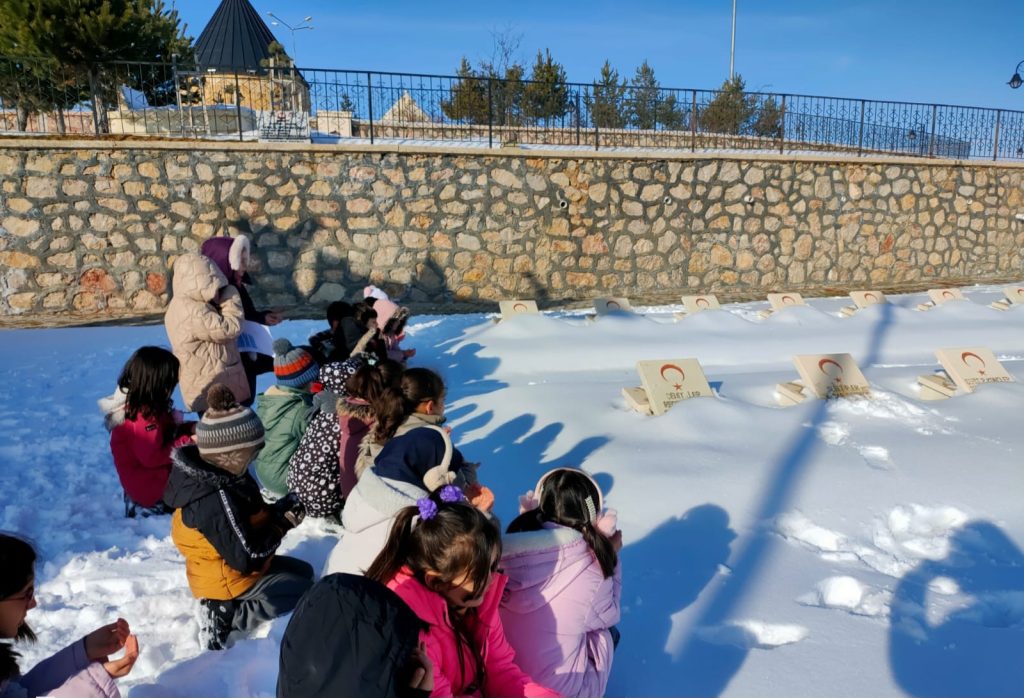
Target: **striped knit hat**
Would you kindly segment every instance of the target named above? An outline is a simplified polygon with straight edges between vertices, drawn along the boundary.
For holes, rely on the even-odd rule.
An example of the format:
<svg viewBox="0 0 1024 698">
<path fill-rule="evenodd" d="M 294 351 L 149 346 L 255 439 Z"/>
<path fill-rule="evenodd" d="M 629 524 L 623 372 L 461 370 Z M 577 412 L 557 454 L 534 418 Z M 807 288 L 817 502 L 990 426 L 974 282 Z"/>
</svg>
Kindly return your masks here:
<svg viewBox="0 0 1024 698">
<path fill-rule="evenodd" d="M 237 476 L 243 472 L 264 444 L 264 427 L 253 411 L 237 403 L 233 394 L 227 386 L 218 383 L 210 386 L 207 393 L 208 408 L 201 420 L 196 426 L 194 439 L 201 457 L 207 462 Z"/>
<path fill-rule="evenodd" d="M 310 352 L 301 347 L 294 347 L 288 339 L 280 338 L 273 341 L 274 361 L 274 372 L 279 384 L 297 388 L 302 387 L 317 379 L 319 367 Z"/>
</svg>

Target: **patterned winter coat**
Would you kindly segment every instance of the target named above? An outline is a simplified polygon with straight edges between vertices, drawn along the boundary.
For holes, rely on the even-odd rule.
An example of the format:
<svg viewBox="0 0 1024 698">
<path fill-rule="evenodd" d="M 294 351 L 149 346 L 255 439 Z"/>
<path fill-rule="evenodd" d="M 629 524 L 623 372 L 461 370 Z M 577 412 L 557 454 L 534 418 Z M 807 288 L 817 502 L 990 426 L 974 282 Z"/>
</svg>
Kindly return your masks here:
<svg viewBox="0 0 1024 698">
<path fill-rule="evenodd" d="M 314 398 L 314 413 L 298 447 L 289 462 L 287 482 L 290 490 L 295 493 L 305 506 L 307 515 L 314 517 L 337 517 L 341 509 L 342 498 L 340 484 L 339 451 L 341 434 L 339 421 L 336 412 L 338 400 L 346 395 L 345 382 L 364 363 L 361 357 L 353 357 L 343 362 L 326 364 L 320 368 L 319 378 L 324 390 Z"/>
<path fill-rule="evenodd" d="M 515 650 L 519 666 L 537 681 L 567 696 L 603 696 L 612 666 L 613 643 L 609 628 L 620 620 L 621 566 L 609 578 L 605 578 L 599 563 L 580 532 L 555 524 L 547 524 L 541 530 L 508 534 L 503 541 L 502 567 L 509 579 L 501 605 L 500 612 L 506 636 Z"/>
<path fill-rule="evenodd" d="M 180 361 L 179 379 L 181 392 L 186 406 L 190 411 L 206 411 L 205 391 L 214 383 L 223 383 L 231 389 L 237 401 L 244 402 L 250 398 L 248 382 L 237 347 L 237 337 L 242 333 L 243 309 L 238 290 L 231 285 L 212 261 L 200 255 L 184 254 L 175 261 L 173 275 L 173 294 L 165 316 L 165 327 L 175 355 Z"/>
</svg>

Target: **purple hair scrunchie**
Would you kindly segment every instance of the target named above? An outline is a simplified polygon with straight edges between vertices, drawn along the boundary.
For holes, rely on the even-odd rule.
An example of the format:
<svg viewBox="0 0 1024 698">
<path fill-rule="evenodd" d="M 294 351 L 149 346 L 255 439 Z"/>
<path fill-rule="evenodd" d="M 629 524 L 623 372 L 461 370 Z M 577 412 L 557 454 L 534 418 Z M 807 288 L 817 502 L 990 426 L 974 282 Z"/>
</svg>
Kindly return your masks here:
<svg viewBox="0 0 1024 698">
<path fill-rule="evenodd" d="M 462 489 L 455 485 L 449 484 L 440 489 L 440 500 L 446 503 L 456 503 L 464 501 L 465 497 Z"/>
<path fill-rule="evenodd" d="M 429 520 L 435 517 L 438 511 L 437 503 L 428 497 L 424 497 L 417 500 L 416 503 L 419 510 L 419 518 L 422 520 Z"/>
</svg>

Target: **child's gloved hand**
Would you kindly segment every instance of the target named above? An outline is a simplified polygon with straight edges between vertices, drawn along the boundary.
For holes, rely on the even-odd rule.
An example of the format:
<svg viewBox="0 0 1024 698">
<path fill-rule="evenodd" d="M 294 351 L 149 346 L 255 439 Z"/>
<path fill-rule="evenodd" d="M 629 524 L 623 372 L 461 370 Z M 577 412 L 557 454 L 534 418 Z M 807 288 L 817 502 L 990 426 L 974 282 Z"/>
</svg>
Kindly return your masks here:
<svg viewBox="0 0 1024 698">
<path fill-rule="evenodd" d="M 495 499 L 493 492 L 488 487 L 475 483 L 465 486 L 463 489 L 465 495 L 471 504 L 482 512 L 489 513 L 493 510 Z"/>
<path fill-rule="evenodd" d="M 537 498 L 534 490 L 530 490 L 524 494 L 519 496 L 519 513 L 522 514 L 528 511 L 531 511 L 540 507 L 540 502 Z"/>
<path fill-rule="evenodd" d="M 594 525 L 604 536 L 611 538 L 617 531 L 617 511 L 613 509 L 606 509 L 598 518 Z"/>
<path fill-rule="evenodd" d="M 305 508 L 303 504 L 292 491 L 269 506 L 275 513 L 283 525 L 286 531 L 297 526 L 304 520 L 306 513 Z"/>
</svg>

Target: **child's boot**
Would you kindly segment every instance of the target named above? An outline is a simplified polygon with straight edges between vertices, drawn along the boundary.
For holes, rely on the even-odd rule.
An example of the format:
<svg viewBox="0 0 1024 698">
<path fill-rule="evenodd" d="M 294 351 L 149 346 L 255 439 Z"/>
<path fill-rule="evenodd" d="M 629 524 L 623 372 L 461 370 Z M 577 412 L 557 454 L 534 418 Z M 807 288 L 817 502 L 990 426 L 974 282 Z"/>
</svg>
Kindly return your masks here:
<svg viewBox="0 0 1024 698">
<path fill-rule="evenodd" d="M 200 631 L 199 636 L 200 644 L 211 650 L 223 650 L 227 645 L 228 637 L 232 629 L 237 602 L 230 600 L 200 599 L 201 613 Z"/>
</svg>

